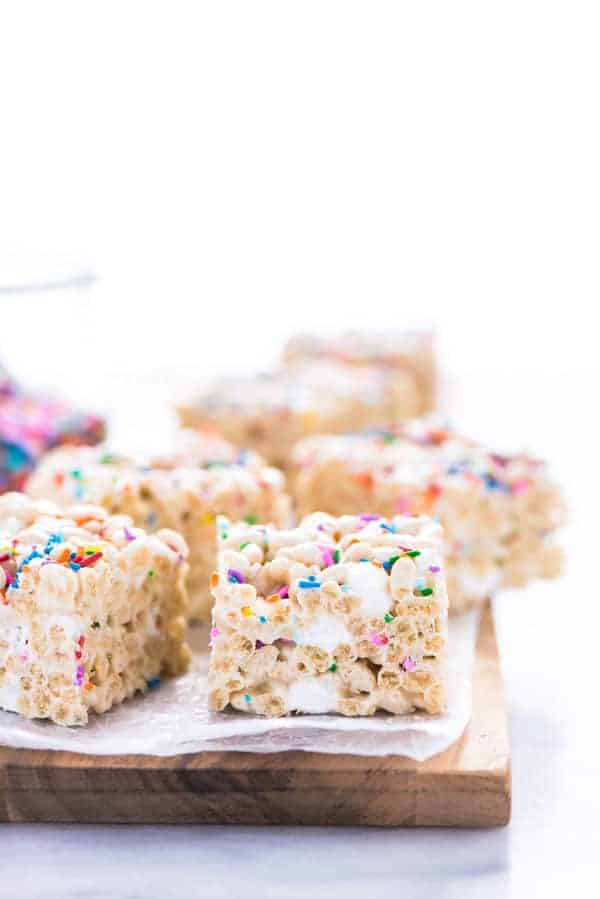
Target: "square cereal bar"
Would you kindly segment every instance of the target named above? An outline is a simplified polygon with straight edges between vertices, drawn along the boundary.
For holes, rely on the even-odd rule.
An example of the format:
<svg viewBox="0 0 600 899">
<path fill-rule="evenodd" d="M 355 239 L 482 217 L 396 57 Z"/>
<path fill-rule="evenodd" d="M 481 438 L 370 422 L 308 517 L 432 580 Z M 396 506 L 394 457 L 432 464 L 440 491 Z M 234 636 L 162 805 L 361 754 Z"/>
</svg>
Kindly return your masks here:
<svg viewBox="0 0 600 899">
<path fill-rule="evenodd" d="M 386 371 L 391 378 L 395 378 L 401 383 L 409 376 L 413 382 L 417 405 L 413 414 L 420 415 L 432 410 L 435 405 L 436 383 L 436 369 L 432 330 L 421 329 L 401 332 L 369 333 L 350 332 L 330 337 L 315 335 L 299 335 L 289 340 L 284 349 L 284 360 L 296 365 L 299 361 L 316 360 L 333 360 L 360 367 L 374 367 Z"/>
<path fill-rule="evenodd" d="M 127 516 L 110 517 L 104 508 L 80 505 L 62 513 L 50 503 L 33 500 L 21 494 L 9 493 L 0 498 L 0 708 L 17 712 L 29 718 L 49 718 L 62 725 L 86 724 L 89 711 L 103 712 L 137 692 L 156 685 L 163 674 L 178 674 L 186 669 L 191 655 L 184 641 L 186 600 L 184 581 L 186 548 L 181 536 L 165 529 L 150 537 L 135 527 Z"/>
<path fill-rule="evenodd" d="M 331 713 L 354 716 L 371 715 L 379 708 L 398 715 L 419 709 L 434 714 L 444 709 L 447 629 L 447 594 L 441 559 L 441 527 L 427 518 L 397 518 L 393 523 L 371 515 L 333 517 L 318 512 L 305 518 L 298 528 L 286 531 L 221 522 L 219 568 L 213 579 L 214 606 L 209 673 L 209 703 L 214 710 L 234 709 L 276 717 L 294 712 Z"/>
<path fill-rule="evenodd" d="M 484 599 L 503 586 L 520 586 L 537 577 L 554 577 L 560 570 L 561 554 L 553 539 L 565 516 L 561 495 L 543 463 L 524 454 L 509 456 L 488 451 L 483 446 L 427 419 L 407 423 L 389 431 L 317 437 L 300 442 L 294 450 L 293 493 L 301 515 L 318 508 L 333 515 L 363 510 L 388 516 L 399 514 L 428 514 L 442 521 L 446 540 L 447 580 L 451 612 L 458 612 L 473 603 Z"/>
<path fill-rule="evenodd" d="M 386 373 L 373 367 L 358 368 L 341 363 L 324 361 L 303 363 L 286 367 L 268 374 L 234 378 L 224 378 L 216 382 L 188 405 L 179 408 L 181 423 L 190 427 L 215 428 L 236 445 L 250 447 L 263 455 L 270 463 L 285 469 L 289 466 L 292 447 L 300 438 L 319 433 L 340 433 L 354 429 L 384 424 L 415 415 L 419 410 L 419 401 L 413 378 L 406 373 L 392 380 Z"/>
<path fill-rule="evenodd" d="M 284 491 L 284 479 L 280 472 L 267 466 L 255 453 L 239 450 L 211 434 L 187 432 L 180 436 L 179 446 L 172 452 L 143 460 L 114 454 L 103 448 L 85 448 L 58 450 L 45 456 L 27 483 L 26 490 L 32 496 L 51 500 L 66 505 L 76 502 L 90 502 L 102 505 L 112 513 L 130 515 L 136 525 L 151 531 L 166 527 L 180 532 L 188 543 L 190 568 L 187 586 L 190 599 L 189 612 L 191 618 L 208 618 L 210 610 L 209 578 L 215 566 L 215 522 L 217 514 L 225 514 L 239 519 L 284 524 L 289 513 L 289 500 Z"/>
</svg>

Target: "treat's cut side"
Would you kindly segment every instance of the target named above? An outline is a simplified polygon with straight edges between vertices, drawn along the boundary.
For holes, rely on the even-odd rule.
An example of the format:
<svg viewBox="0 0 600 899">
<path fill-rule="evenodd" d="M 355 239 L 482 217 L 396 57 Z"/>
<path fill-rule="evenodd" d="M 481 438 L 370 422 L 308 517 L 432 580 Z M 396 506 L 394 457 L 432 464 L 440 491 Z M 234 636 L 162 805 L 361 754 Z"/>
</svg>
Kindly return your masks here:
<svg viewBox="0 0 600 899">
<path fill-rule="evenodd" d="M 33 718 L 47 718 L 64 725 L 86 724 L 89 711 L 103 712 L 134 694 L 159 685 L 161 676 L 185 671 L 191 655 L 185 641 L 185 617 L 187 600 L 184 585 L 187 549 L 180 535 L 164 530 L 151 537 L 134 528 L 130 518 L 110 515 L 103 509 L 87 506 L 76 507 L 63 514 L 47 504 L 10 494 L 0 498 L 0 542 L 2 551 L 0 621 L 0 707 Z"/>
<path fill-rule="evenodd" d="M 299 527 L 290 531 L 220 523 L 219 567 L 213 578 L 214 605 L 209 678 L 211 708 L 221 710 L 227 707 L 274 717 L 294 712 L 371 715 L 379 708 L 398 715 L 420 709 L 433 714 L 444 709 L 446 689 L 447 598 L 441 555 L 441 527 L 427 518 L 403 518 L 390 522 L 373 515 L 333 517 L 318 512 L 305 518 Z"/>
</svg>

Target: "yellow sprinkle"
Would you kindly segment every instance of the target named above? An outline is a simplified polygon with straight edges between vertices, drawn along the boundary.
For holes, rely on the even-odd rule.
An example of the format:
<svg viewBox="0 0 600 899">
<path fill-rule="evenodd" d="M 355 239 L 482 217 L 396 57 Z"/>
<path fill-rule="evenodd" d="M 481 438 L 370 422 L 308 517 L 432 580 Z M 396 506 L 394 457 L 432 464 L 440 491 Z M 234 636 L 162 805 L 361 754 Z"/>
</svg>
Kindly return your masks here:
<svg viewBox="0 0 600 899">
<path fill-rule="evenodd" d="M 242 614 L 246 617 L 250 617 L 254 614 L 253 613 L 252 609 L 248 606 L 244 606 L 241 610 Z"/>
<path fill-rule="evenodd" d="M 214 523 L 216 519 L 212 513 L 207 512 L 200 515 L 200 522 L 203 524 L 210 525 Z"/>
</svg>

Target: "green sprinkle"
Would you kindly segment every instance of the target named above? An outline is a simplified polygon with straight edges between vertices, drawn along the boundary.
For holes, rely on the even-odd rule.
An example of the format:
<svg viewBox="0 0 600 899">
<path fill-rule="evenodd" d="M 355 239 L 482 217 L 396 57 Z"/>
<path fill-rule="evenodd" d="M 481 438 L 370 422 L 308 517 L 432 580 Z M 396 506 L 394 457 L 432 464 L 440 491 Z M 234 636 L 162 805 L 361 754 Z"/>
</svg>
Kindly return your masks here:
<svg viewBox="0 0 600 899">
<path fill-rule="evenodd" d="M 389 432 L 387 432 L 383 434 L 383 439 L 384 443 L 389 444 L 394 443 L 396 440 L 396 436 Z"/>
<path fill-rule="evenodd" d="M 109 453 L 104 453 L 100 458 L 100 464 L 110 465 L 115 463 L 116 458 L 113 454 Z"/>
<path fill-rule="evenodd" d="M 332 556 L 334 563 L 338 564 L 340 560 L 340 553 L 339 549 L 335 549 L 332 554 Z"/>
<path fill-rule="evenodd" d="M 255 525 L 259 522 L 258 516 L 252 514 L 250 515 L 245 516 L 243 520 L 248 524 L 251 525 Z"/>
<path fill-rule="evenodd" d="M 382 564 L 384 569 L 387 573 L 390 573 L 392 568 L 395 563 L 401 557 L 398 555 L 394 555 Z"/>
<path fill-rule="evenodd" d="M 155 573 L 152 569 L 148 571 L 148 577 L 153 577 Z"/>
<path fill-rule="evenodd" d="M 421 552 L 417 550 L 413 550 L 411 551 L 406 551 L 405 555 L 411 558 L 416 558 L 416 557 L 420 556 Z"/>
<path fill-rule="evenodd" d="M 387 612 L 384 616 L 384 620 L 386 623 L 390 623 L 394 620 L 393 617 L 393 616 L 388 613 Z"/>
<path fill-rule="evenodd" d="M 422 596 L 428 596 L 433 594 L 433 589 L 429 587 L 426 587 L 421 589 L 420 594 Z"/>
<path fill-rule="evenodd" d="M 328 670 L 332 672 L 335 672 L 337 669 L 337 662 L 336 664 L 335 662 L 331 664 Z"/>
<path fill-rule="evenodd" d="M 250 544 L 249 541 L 248 541 L 241 543 L 239 549 L 241 551 Z"/>
<path fill-rule="evenodd" d="M 221 532 L 220 537 L 220 539 L 224 540 L 227 539 L 228 534 L 226 533 L 228 532 Z"/>
<path fill-rule="evenodd" d="M 76 479 L 81 479 L 82 477 L 82 473 L 80 469 L 73 469 L 71 472 L 71 476 Z"/>
</svg>

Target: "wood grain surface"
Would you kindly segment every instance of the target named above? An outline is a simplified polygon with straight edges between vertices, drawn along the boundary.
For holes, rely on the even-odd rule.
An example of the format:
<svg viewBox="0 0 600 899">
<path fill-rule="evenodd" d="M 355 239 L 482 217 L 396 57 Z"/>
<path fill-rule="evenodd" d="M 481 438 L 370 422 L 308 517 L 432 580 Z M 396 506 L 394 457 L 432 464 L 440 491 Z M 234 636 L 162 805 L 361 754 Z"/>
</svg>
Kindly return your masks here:
<svg viewBox="0 0 600 899">
<path fill-rule="evenodd" d="M 208 752 L 165 758 L 149 756 L 95 756 L 61 752 L 0 748 L 0 821 L 16 822 L 266 824 L 417 826 L 499 826 L 509 822 L 511 798 L 510 755 L 501 675 L 491 610 L 487 607 L 482 617 L 474 670 L 473 719 L 461 739 L 446 751 L 421 764 L 399 756 L 373 757 L 296 752 L 261 754 L 229 752 Z"/>
</svg>

